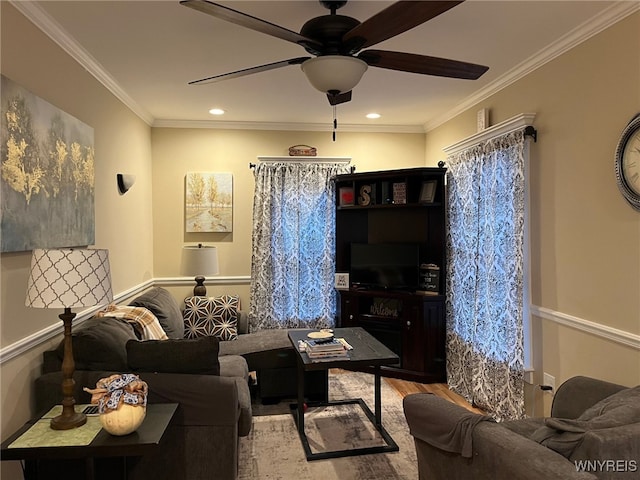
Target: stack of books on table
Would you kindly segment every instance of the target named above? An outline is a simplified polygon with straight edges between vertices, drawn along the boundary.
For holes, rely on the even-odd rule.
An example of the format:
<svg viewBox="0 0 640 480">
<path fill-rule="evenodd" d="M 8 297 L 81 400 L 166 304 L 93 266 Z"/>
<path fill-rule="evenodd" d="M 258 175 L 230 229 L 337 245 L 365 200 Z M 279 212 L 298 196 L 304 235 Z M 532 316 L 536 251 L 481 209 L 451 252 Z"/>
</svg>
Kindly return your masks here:
<svg viewBox="0 0 640 480">
<path fill-rule="evenodd" d="M 342 342 L 332 337 L 332 339 L 328 341 L 307 340 L 306 343 L 305 350 L 309 358 L 314 362 L 327 361 L 333 361 L 342 359 L 347 360 L 349 359 L 347 349 Z"/>
</svg>

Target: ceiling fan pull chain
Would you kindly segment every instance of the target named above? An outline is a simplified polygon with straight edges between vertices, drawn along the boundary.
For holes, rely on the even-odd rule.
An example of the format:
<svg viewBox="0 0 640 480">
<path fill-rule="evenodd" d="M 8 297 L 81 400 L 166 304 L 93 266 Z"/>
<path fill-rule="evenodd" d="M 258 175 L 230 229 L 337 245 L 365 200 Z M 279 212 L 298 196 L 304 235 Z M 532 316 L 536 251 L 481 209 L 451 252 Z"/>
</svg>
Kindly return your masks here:
<svg viewBox="0 0 640 480">
<path fill-rule="evenodd" d="M 334 104 L 333 109 L 333 135 L 332 135 L 334 143 L 336 140 L 337 120 L 336 112 L 337 110 L 337 108 Z"/>
</svg>

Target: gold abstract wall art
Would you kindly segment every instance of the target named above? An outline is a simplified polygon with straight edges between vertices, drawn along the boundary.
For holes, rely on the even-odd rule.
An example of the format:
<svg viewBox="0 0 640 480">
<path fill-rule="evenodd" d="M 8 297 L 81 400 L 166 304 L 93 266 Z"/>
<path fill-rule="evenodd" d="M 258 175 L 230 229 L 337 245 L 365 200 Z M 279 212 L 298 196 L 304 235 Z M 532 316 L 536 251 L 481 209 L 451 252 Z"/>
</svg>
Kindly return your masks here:
<svg viewBox="0 0 640 480">
<path fill-rule="evenodd" d="M 49 248 L 83 246 L 95 243 L 94 175 L 94 129 L 30 92 L 5 76 L 1 76 L 1 93 L 0 164 L 1 214 L 0 226 L 2 252 L 28 251 L 37 248 Z"/>
</svg>

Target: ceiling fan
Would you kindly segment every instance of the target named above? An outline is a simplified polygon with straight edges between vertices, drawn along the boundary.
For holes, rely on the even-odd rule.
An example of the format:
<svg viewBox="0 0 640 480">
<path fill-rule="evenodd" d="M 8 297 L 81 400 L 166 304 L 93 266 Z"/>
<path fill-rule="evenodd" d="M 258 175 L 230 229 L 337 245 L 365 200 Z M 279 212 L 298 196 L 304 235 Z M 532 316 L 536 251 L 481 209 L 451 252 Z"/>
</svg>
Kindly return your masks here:
<svg viewBox="0 0 640 480">
<path fill-rule="evenodd" d="M 219 4 L 204 0 L 180 0 L 181 4 L 220 19 L 300 45 L 313 57 L 298 57 L 213 76 L 193 81 L 188 84 L 205 84 L 244 76 L 287 66 L 299 64 L 313 86 L 327 95 L 330 104 L 335 105 L 350 101 L 353 89 L 369 66 L 414 73 L 464 79 L 477 79 L 488 70 L 487 66 L 447 59 L 408 53 L 372 49 L 362 50 L 409 30 L 443 13 L 464 1 L 398 1 L 361 23 L 356 19 L 335 13 L 348 2 L 320 0 L 321 4 L 330 10 L 330 14 L 316 17 L 306 22 L 299 33 Z"/>
</svg>

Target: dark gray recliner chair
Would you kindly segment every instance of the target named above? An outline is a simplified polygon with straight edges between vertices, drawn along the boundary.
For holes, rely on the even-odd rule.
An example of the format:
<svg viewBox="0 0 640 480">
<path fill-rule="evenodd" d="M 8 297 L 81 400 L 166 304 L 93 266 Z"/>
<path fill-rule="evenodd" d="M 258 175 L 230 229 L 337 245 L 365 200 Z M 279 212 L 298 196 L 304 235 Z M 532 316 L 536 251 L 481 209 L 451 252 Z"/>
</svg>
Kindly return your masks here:
<svg viewBox="0 0 640 480">
<path fill-rule="evenodd" d="M 629 388 L 595 379 L 580 376 L 569 379 L 560 386 L 555 394 L 550 419 L 534 418 L 495 423 L 443 399 L 431 394 L 409 394 L 404 400 L 404 413 L 415 441 L 420 480 L 537 480 L 541 479 L 550 480 L 620 480 L 638 478 L 640 470 L 640 386 Z M 424 422 L 435 420 L 439 423 L 433 428 Z"/>
</svg>

